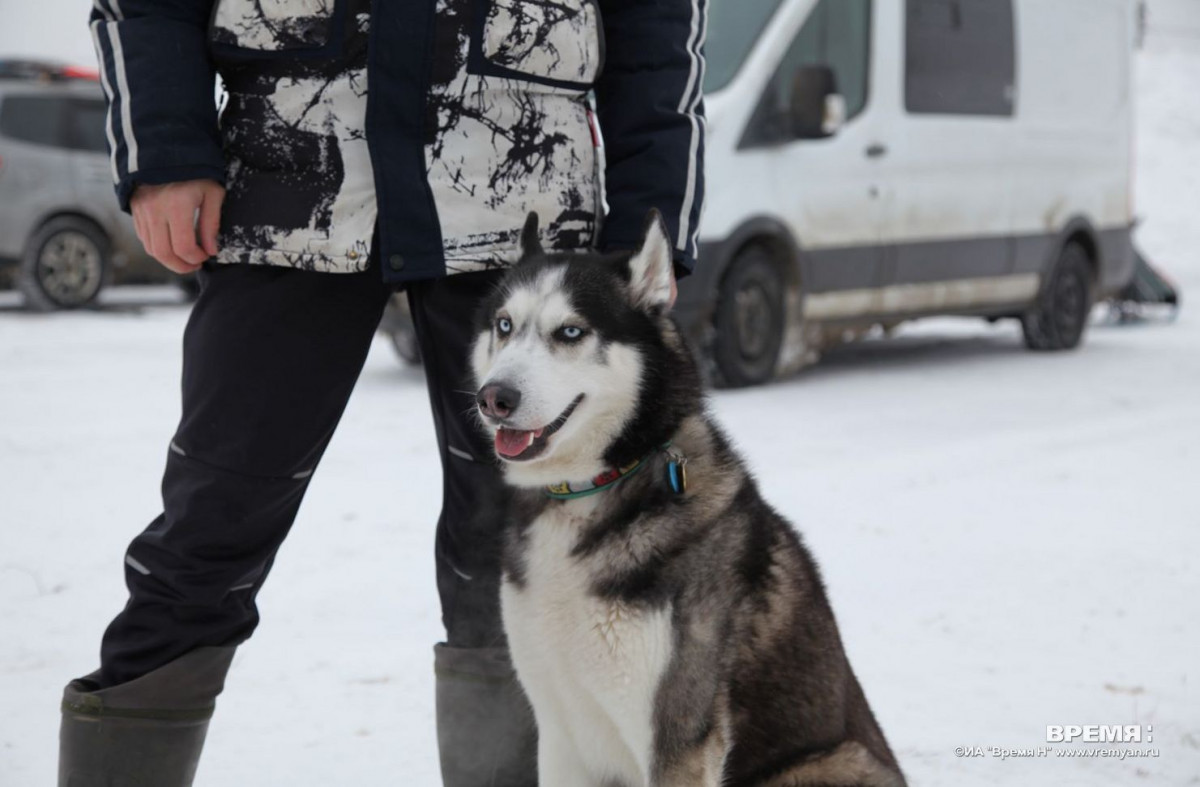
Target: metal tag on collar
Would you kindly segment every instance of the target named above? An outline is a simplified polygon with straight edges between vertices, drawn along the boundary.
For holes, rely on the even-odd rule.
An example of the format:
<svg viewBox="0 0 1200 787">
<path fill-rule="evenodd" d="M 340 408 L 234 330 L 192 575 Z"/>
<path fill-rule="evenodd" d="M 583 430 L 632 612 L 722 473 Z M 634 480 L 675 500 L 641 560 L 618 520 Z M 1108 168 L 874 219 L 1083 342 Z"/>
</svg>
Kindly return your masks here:
<svg viewBox="0 0 1200 787">
<path fill-rule="evenodd" d="M 669 486 L 676 495 L 683 495 L 687 489 L 687 474 L 686 469 L 687 457 L 674 448 L 667 448 L 666 452 L 667 460 L 667 478 Z"/>
</svg>

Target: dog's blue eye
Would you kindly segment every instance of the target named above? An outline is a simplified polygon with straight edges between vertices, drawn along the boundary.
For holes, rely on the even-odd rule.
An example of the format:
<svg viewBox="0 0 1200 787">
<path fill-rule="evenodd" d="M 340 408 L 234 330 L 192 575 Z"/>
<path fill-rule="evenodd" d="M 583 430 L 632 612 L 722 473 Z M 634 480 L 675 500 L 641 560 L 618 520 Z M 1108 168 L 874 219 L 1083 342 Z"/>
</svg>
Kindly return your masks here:
<svg viewBox="0 0 1200 787">
<path fill-rule="evenodd" d="M 500 335 L 504 336 L 510 334 L 512 331 L 512 322 L 507 318 L 500 318 L 497 322 L 497 329 Z"/>
<path fill-rule="evenodd" d="M 570 341 L 575 341 L 581 338 L 585 333 L 583 329 L 577 326 L 568 325 L 560 328 L 556 333 L 561 340 Z"/>
</svg>

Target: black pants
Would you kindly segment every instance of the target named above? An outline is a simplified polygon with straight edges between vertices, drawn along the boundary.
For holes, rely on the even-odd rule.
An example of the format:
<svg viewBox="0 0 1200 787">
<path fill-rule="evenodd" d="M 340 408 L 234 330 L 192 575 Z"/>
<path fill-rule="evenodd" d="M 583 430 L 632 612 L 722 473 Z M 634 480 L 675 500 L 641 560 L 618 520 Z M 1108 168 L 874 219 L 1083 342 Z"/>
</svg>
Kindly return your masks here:
<svg viewBox="0 0 1200 787">
<path fill-rule="evenodd" d="M 207 265 L 201 273 L 202 288 L 184 334 L 183 417 L 169 449 L 162 488 L 164 512 L 130 545 L 125 562 L 130 601 L 105 632 L 99 681 L 101 689 L 136 679 L 200 647 L 236 644 L 248 638 L 259 622 L 255 599 L 291 526 L 313 474 L 336 427 L 359 374 L 390 293 L 376 269 L 360 274 L 326 274 L 271 267 Z M 472 423 L 467 360 L 474 306 L 496 284 L 497 272 L 460 275 L 412 285 L 408 292 L 426 371 L 445 482 L 436 542 L 437 577 L 449 647 L 469 649 L 504 645 L 498 610 L 498 510 L 499 480 L 488 445 Z"/>
</svg>

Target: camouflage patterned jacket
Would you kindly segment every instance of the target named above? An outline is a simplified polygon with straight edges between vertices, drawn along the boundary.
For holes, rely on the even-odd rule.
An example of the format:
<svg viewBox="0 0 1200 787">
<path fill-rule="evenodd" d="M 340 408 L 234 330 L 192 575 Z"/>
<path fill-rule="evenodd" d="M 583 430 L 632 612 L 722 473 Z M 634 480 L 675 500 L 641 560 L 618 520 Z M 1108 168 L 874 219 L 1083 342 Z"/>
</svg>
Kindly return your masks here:
<svg viewBox="0 0 1200 787">
<path fill-rule="evenodd" d="M 227 185 L 218 260 L 291 266 L 320 271 L 349 272 L 366 268 L 373 239 L 378 244 L 385 278 L 398 282 L 502 265 L 529 210 L 542 216 L 543 242 L 556 250 L 633 246 L 648 208 L 659 207 L 675 237 L 679 265 L 692 266 L 703 187 L 702 55 L 706 0 L 95 0 L 91 23 L 109 103 L 108 133 L 116 191 L 125 210 L 135 186 L 211 177 Z M 228 94 L 219 118 L 214 99 L 216 73 Z"/>
</svg>

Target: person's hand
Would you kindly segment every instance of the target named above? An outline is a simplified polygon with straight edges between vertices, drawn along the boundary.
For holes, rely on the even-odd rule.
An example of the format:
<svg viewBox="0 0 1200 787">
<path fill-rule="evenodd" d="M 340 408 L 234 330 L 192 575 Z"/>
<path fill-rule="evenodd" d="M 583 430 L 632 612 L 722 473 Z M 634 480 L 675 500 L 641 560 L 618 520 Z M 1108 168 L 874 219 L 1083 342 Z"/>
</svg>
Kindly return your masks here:
<svg viewBox="0 0 1200 787">
<path fill-rule="evenodd" d="M 159 185 L 139 185 L 133 193 L 130 204 L 137 234 L 147 252 L 168 269 L 181 274 L 195 272 L 203 262 L 217 253 L 217 236 L 225 190 L 217 181 L 204 179 Z"/>
</svg>

